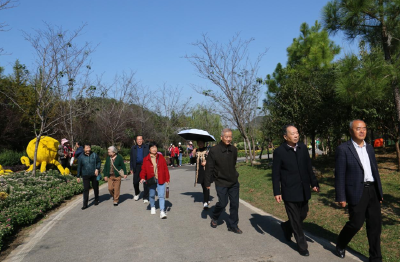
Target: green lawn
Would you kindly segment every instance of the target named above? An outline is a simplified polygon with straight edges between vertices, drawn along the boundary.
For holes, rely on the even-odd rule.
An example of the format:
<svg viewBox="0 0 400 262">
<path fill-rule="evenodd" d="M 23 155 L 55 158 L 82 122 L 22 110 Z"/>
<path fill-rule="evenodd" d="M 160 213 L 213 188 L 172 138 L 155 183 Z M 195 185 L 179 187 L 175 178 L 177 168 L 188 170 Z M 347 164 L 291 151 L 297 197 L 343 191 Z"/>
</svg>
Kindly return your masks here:
<svg viewBox="0 0 400 262">
<path fill-rule="evenodd" d="M 320 194 L 312 193 L 312 197 L 309 202 L 310 210 L 307 218 L 304 222 L 304 228 L 313 234 L 324 238 L 335 243 L 338 234 L 348 219 L 347 210 L 339 207 L 335 201 L 334 178 L 333 171 L 334 159 L 325 157 L 320 157 L 312 163 L 322 173 L 317 175 L 321 189 Z M 394 171 L 392 166 L 380 164 L 381 180 L 382 180 L 384 195 L 384 201 L 382 205 L 383 224 L 382 233 L 382 250 L 384 261 L 399 261 L 400 251 L 400 173 Z M 255 206 L 267 212 L 284 220 L 288 219 L 283 204 L 278 204 L 273 197 L 272 183 L 270 162 L 267 160 L 262 160 L 261 165 L 252 167 L 244 163 L 238 164 L 238 170 L 240 174 L 239 180 L 241 184 L 241 198 Z M 365 224 L 358 234 L 354 237 L 349 246 L 353 249 L 367 256 L 368 256 L 368 244 L 365 227 Z"/>
</svg>

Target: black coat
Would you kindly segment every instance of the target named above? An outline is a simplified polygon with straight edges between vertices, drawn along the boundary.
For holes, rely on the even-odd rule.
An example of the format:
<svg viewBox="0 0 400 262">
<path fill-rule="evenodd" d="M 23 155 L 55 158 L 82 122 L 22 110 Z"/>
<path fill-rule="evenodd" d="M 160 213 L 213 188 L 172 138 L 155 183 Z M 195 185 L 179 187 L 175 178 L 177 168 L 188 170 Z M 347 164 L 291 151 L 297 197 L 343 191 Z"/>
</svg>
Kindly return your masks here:
<svg viewBox="0 0 400 262">
<path fill-rule="evenodd" d="M 311 187 L 318 187 L 318 182 L 312 170 L 311 161 L 308 150 L 305 144 L 299 142 L 296 152 L 285 143 L 274 150 L 273 157 L 272 178 L 274 195 L 282 195 L 282 199 L 285 201 L 294 202 L 302 202 L 311 198 Z"/>
<path fill-rule="evenodd" d="M 137 145 L 135 145 L 131 148 L 130 159 L 130 169 L 135 173 L 136 173 L 136 169 L 137 161 L 136 163 L 137 155 Z M 149 153 L 149 146 L 146 144 L 144 144 L 142 145 L 143 149 L 143 160 Z"/>
<path fill-rule="evenodd" d="M 364 187 L 364 170 L 361 161 L 351 140 L 339 145 L 336 150 L 335 176 L 336 202 L 346 201 L 350 204 L 355 205 L 360 201 Z M 367 143 L 366 148 L 369 158 L 372 172 L 376 185 L 377 192 L 379 193 L 379 199 L 382 200 L 383 194 L 377 163 L 372 145 L 368 144 Z"/>
<path fill-rule="evenodd" d="M 205 181 L 205 175 L 206 171 L 205 170 L 205 166 L 202 166 L 200 161 L 199 160 L 198 172 L 197 183 L 199 184 L 203 184 Z M 200 148 L 202 149 L 197 149 L 196 152 L 202 152 L 208 149 L 206 148 Z M 199 156 L 196 156 L 196 164 L 197 162 L 197 158 L 199 158 Z M 206 156 L 206 162 L 207 160 L 207 154 Z M 210 182 L 212 183 L 212 178 Z M 196 165 L 196 169 L 197 171 L 197 167 Z"/>
<path fill-rule="evenodd" d="M 205 180 L 204 184 L 207 188 L 211 185 L 212 178 L 217 186 L 224 187 L 230 187 L 238 182 L 239 173 L 236 171 L 237 153 L 237 148 L 232 145 L 227 146 L 221 141 L 220 143 L 210 149 L 207 159 L 206 167 Z"/>
</svg>

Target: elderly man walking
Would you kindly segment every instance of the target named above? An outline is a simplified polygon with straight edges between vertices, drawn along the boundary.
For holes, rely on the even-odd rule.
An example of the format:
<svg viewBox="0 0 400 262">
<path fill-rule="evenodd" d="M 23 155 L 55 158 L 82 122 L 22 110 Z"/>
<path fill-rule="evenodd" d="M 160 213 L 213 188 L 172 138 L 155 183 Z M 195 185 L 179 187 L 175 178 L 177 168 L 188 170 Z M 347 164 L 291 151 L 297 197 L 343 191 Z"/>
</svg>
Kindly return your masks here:
<svg viewBox="0 0 400 262">
<path fill-rule="evenodd" d="M 86 143 L 84 146 L 84 153 L 78 159 L 77 177 L 77 181 L 79 184 L 81 176 L 83 179 L 83 184 L 84 188 L 83 195 L 83 204 L 82 211 L 88 207 L 88 203 L 90 184 L 91 183 L 94 191 L 95 197 L 94 205 L 99 205 L 99 183 L 97 177 L 99 174 L 101 166 L 101 161 L 97 154 L 91 151 L 91 145 Z"/>
<path fill-rule="evenodd" d="M 383 194 L 381 182 L 373 147 L 365 142 L 365 138 L 367 133 L 367 127 L 365 122 L 361 120 L 354 120 L 350 122 L 350 130 L 351 140 L 340 145 L 336 150 L 335 182 L 336 200 L 341 207 L 345 207 L 348 202 L 349 220 L 339 234 L 336 247 L 336 252 L 339 257 L 345 258 L 345 249 L 353 237 L 361 228 L 366 220 L 366 227 L 369 246 L 369 261 L 382 261 L 380 241 L 382 221 L 381 214 L 381 203 L 383 199 Z"/>
<path fill-rule="evenodd" d="M 280 224 L 287 241 L 291 241 L 292 232 L 293 233 L 297 243 L 299 254 L 303 256 L 309 256 L 308 246 L 306 240 L 302 227 L 303 220 L 306 218 L 309 210 L 308 201 L 311 197 L 311 187 L 313 191 L 319 192 L 319 186 L 316 178 L 312 170 L 311 160 L 309 154 L 307 146 L 299 141 L 299 134 L 297 128 L 292 125 L 286 125 L 283 129 L 283 136 L 286 141 L 275 150 L 273 156 L 272 178 L 273 184 L 273 190 L 276 201 L 280 204 L 283 199 L 289 220 Z"/>
<path fill-rule="evenodd" d="M 130 171 L 133 176 L 134 195 L 134 200 L 137 201 L 139 200 L 140 192 L 139 186 L 140 182 L 140 173 L 142 169 L 143 161 L 143 160 L 149 153 L 149 149 L 148 145 L 144 144 L 143 143 L 143 136 L 139 135 L 136 138 L 136 145 L 135 145 L 131 148 L 130 159 Z M 149 189 L 145 182 L 145 184 L 143 184 L 144 191 L 143 198 L 144 205 L 145 204 L 149 203 Z"/>
<path fill-rule="evenodd" d="M 239 175 L 236 170 L 237 154 L 237 148 L 231 145 L 232 137 L 232 131 L 228 128 L 224 128 L 221 133 L 221 142 L 217 145 L 210 149 L 206 164 L 206 171 L 204 184 L 207 189 L 210 189 L 210 185 L 213 177 L 216 187 L 218 201 L 215 206 L 211 221 L 211 227 L 216 228 L 218 220 L 221 214 L 225 210 L 229 199 L 230 203 L 228 226 L 228 230 L 241 235 L 242 233 L 238 226 L 239 219 L 238 215 L 239 203 L 239 188 L 240 186 L 238 180 Z"/>
</svg>

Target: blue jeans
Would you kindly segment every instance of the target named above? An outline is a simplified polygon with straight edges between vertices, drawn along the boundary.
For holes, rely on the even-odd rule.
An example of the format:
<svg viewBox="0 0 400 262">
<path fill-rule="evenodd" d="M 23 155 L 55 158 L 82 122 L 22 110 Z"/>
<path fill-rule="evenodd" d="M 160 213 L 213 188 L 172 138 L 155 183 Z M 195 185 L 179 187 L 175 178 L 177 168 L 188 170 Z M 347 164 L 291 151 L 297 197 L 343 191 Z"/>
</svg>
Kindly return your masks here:
<svg viewBox="0 0 400 262">
<path fill-rule="evenodd" d="M 179 166 L 182 166 L 182 154 L 180 154 L 179 157 Z"/>
<path fill-rule="evenodd" d="M 158 180 L 157 179 L 157 184 L 155 185 L 150 186 L 149 190 L 150 200 L 150 205 L 151 207 L 155 207 L 155 199 L 156 191 L 157 189 L 159 202 L 160 211 L 165 211 L 165 190 L 166 186 L 167 185 L 163 184 L 162 185 L 158 184 Z"/>
</svg>

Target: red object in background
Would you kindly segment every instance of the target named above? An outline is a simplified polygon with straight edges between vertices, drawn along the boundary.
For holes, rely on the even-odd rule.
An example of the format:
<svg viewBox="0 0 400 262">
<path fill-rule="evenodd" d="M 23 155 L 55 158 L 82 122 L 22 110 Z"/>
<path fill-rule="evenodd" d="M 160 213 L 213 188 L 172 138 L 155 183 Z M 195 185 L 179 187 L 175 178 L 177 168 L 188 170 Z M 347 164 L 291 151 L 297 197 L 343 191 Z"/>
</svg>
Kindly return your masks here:
<svg viewBox="0 0 400 262">
<path fill-rule="evenodd" d="M 384 140 L 382 139 L 384 138 L 377 138 L 379 139 L 375 139 L 374 144 L 375 149 L 377 147 L 383 147 Z"/>
</svg>

